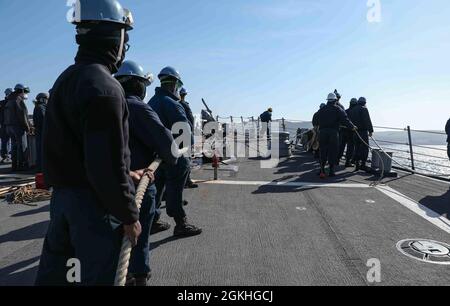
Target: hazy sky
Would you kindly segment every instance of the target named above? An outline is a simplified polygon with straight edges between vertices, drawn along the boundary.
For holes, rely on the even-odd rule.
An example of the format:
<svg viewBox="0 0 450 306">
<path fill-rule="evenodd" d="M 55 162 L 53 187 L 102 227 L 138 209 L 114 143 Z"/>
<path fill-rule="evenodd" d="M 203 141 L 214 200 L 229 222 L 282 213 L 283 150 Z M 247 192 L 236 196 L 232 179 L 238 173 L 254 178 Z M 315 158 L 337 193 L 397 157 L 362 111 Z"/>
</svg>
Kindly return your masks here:
<svg viewBox="0 0 450 306">
<path fill-rule="evenodd" d="M 215 114 L 223 116 L 257 116 L 269 106 L 274 107 L 274 117 L 304 120 L 309 120 L 330 91 L 336 88 L 342 93 L 345 105 L 352 97 L 366 96 L 374 124 L 402 127 L 408 124 L 419 129 L 442 129 L 450 115 L 450 2 L 446 0 L 381 0 L 381 23 L 370 23 L 367 19 L 368 8 L 366 0 L 128 0 L 121 0 L 122 5 L 132 10 L 136 21 L 135 28 L 130 34 L 131 49 L 126 58 L 138 61 L 145 69 L 157 74 L 162 67 L 168 65 L 175 66 L 182 74 L 194 112 L 200 112 L 202 97 L 206 99 Z M 66 0 L 0 0 L 0 26 L 2 34 L 0 88 L 4 89 L 22 81 L 32 88 L 31 99 L 40 91 L 47 91 L 61 72 L 72 63 L 76 50 L 74 39 L 74 26 L 66 22 Z M 156 83 L 149 88 L 152 94 Z"/>
</svg>

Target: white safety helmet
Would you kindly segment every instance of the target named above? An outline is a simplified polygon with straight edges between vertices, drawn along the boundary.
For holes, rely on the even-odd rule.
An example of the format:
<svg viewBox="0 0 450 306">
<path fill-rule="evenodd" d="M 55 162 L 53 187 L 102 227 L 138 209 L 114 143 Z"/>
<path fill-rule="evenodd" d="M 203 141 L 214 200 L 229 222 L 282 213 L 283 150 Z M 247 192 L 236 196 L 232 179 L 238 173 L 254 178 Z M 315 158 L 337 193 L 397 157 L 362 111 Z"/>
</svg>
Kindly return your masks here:
<svg viewBox="0 0 450 306">
<path fill-rule="evenodd" d="M 327 100 L 330 101 L 337 101 L 337 97 L 335 93 L 331 93 L 329 94 L 328 95 Z"/>
</svg>

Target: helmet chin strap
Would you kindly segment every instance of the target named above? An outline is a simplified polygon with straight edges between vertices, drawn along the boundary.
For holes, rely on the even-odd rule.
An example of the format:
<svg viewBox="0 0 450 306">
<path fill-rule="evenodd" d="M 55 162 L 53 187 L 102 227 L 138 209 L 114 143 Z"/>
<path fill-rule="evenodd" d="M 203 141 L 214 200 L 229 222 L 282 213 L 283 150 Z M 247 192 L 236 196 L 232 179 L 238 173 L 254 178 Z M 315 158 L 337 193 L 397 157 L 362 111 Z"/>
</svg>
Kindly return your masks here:
<svg viewBox="0 0 450 306">
<path fill-rule="evenodd" d="M 117 59 L 117 63 L 121 61 L 122 59 L 123 52 L 125 39 L 125 30 L 123 27 L 121 30 L 121 34 L 119 50 Z"/>
</svg>

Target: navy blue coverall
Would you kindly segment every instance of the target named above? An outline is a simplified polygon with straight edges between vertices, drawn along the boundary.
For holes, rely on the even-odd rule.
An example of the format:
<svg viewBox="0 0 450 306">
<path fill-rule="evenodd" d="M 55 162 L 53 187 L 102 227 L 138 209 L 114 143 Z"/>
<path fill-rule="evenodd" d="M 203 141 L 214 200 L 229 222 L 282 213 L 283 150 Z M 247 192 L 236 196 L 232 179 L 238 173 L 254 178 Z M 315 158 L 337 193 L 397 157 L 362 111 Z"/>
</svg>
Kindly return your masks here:
<svg viewBox="0 0 450 306">
<path fill-rule="evenodd" d="M 166 211 L 169 216 L 175 219 L 177 223 L 182 221 L 186 216 L 183 206 L 183 192 L 190 169 L 190 163 L 188 158 L 183 156 L 179 157 L 176 165 L 165 165 L 157 171 L 156 180 L 157 193 L 156 204 L 157 210 L 154 222 L 158 221 L 160 217 L 159 207 L 161 206 L 162 196 L 166 191 Z M 167 129 L 172 130 L 172 126 L 176 123 L 183 123 L 189 128 L 182 133 L 190 133 L 189 123 L 185 112 L 177 97 L 163 88 L 157 87 L 154 95 L 150 100 L 148 104 L 158 115 L 161 121 Z M 176 138 L 178 134 L 173 135 Z"/>
<path fill-rule="evenodd" d="M 341 136 L 340 134 L 341 139 L 339 157 L 339 159 L 344 155 L 345 147 L 347 147 L 346 154 L 346 163 L 348 164 L 354 161 L 355 148 L 355 144 L 354 139 L 355 133 L 351 130 L 347 128 L 343 127 L 342 126 L 340 130 Z M 349 111 L 350 113 L 351 109 L 355 107 L 355 105 L 351 105 L 346 111 L 347 116 L 349 116 Z"/>
<path fill-rule="evenodd" d="M 37 173 L 42 171 L 42 137 L 44 121 L 46 109 L 46 103 L 36 103 L 33 113 L 33 121 L 35 129 L 36 143 L 36 169 Z"/>
<path fill-rule="evenodd" d="M 24 99 L 15 92 L 8 96 L 8 98 L 4 112 L 4 122 L 7 134 L 11 137 L 12 149 L 12 169 L 13 171 L 27 168 L 28 164 L 26 157 L 26 152 L 28 148 L 27 132 L 29 132 L 30 128 L 28 120 L 28 111 Z"/>
<path fill-rule="evenodd" d="M 111 76 L 117 69 L 117 55 L 114 50 L 103 49 L 97 45 L 92 48 L 83 44 L 79 49 L 74 65 L 66 69 L 55 82 L 47 106 L 43 138 L 43 171 L 46 183 L 54 188 L 50 205 L 50 221 L 45 239 L 36 281 L 36 285 L 69 285 L 66 275 L 68 271 L 67 261 L 72 258 L 79 259 L 81 270 L 81 282 L 77 285 L 113 285 L 119 258 L 123 236 L 123 224 L 129 225 L 139 221 L 139 212 L 134 202 L 135 191 L 134 184 L 130 176 L 130 162 L 128 119 L 128 109 L 122 85 Z"/>
<path fill-rule="evenodd" d="M 131 170 L 134 171 L 147 168 L 154 160 L 156 155 L 166 163 L 172 165 L 176 164 L 177 158 L 172 155 L 171 148 L 173 142 L 173 138 L 170 131 L 166 129 L 155 112 L 137 96 L 127 96 L 127 103 L 129 110 L 129 129 L 130 139 L 129 143 L 131 154 Z M 155 184 L 150 184 L 144 197 L 140 211 L 140 221 L 142 228 L 142 232 L 138 239 L 138 243 L 132 250 L 129 269 L 129 273 L 136 275 L 146 275 L 150 272 L 149 257 L 149 238 L 151 226 L 155 215 L 155 208 L 156 188 Z"/>
<path fill-rule="evenodd" d="M 360 163 L 364 166 L 367 161 L 369 153 L 369 149 L 367 145 L 365 145 L 369 143 L 369 133 L 374 133 L 373 127 L 369 113 L 368 109 L 363 105 L 359 104 L 349 110 L 348 116 L 358 129 L 359 136 L 355 133 L 354 137 L 355 149 L 355 162 Z"/>
<path fill-rule="evenodd" d="M 5 100 L 0 101 L 0 130 L 1 148 L 0 155 L 2 159 L 6 159 L 8 155 L 11 137 L 7 134 L 6 127 L 4 123 L 4 113 L 6 106 L 7 100 L 5 97 Z"/>
<path fill-rule="evenodd" d="M 345 112 L 333 102 L 328 102 L 327 105 L 320 109 L 314 119 L 313 126 L 319 126 L 320 134 L 319 138 L 320 146 L 320 159 L 322 168 L 326 165 L 327 161 L 331 167 L 332 167 L 338 164 L 339 143 L 339 128 L 341 124 L 353 130 L 354 126 L 349 120 Z"/>
</svg>

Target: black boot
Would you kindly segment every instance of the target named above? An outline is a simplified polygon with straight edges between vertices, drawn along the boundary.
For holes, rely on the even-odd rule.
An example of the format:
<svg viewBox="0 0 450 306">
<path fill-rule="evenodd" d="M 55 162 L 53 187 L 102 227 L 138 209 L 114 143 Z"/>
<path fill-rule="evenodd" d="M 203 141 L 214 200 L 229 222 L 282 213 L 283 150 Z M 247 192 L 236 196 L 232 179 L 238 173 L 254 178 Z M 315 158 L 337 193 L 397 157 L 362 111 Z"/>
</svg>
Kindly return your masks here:
<svg viewBox="0 0 450 306">
<path fill-rule="evenodd" d="M 358 161 L 356 161 L 355 164 L 355 171 L 359 171 L 361 168 L 360 162 Z"/>
<path fill-rule="evenodd" d="M 166 231 L 166 230 L 170 229 L 171 225 L 169 223 L 159 220 L 153 222 L 150 233 L 151 235 L 156 234 L 160 232 Z"/>
<path fill-rule="evenodd" d="M 140 287 L 150 286 L 149 285 L 149 283 L 148 283 L 151 277 L 151 275 L 149 272 L 148 274 L 134 275 L 135 282 L 135 286 Z"/>
<path fill-rule="evenodd" d="M 367 167 L 365 163 L 362 163 L 360 167 L 360 169 L 366 172 L 369 172 L 370 169 Z"/>
<path fill-rule="evenodd" d="M 198 235 L 202 233 L 202 229 L 193 225 L 188 223 L 186 217 L 176 220 L 176 225 L 174 231 L 174 236 L 182 237 L 186 237 Z"/>
<path fill-rule="evenodd" d="M 140 287 L 149 286 L 148 282 L 151 277 L 151 274 L 149 273 L 147 274 L 128 274 L 127 277 L 125 285 L 127 287 L 131 287 L 136 286 Z"/>
<path fill-rule="evenodd" d="M 334 166 L 330 165 L 329 172 L 329 177 L 335 177 L 336 175 Z"/>
<path fill-rule="evenodd" d="M 195 183 L 191 180 L 189 180 L 186 182 L 186 186 L 184 187 L 191 189 L 198 188 L 199 186 L 199 185 Z"/>
</svg>

